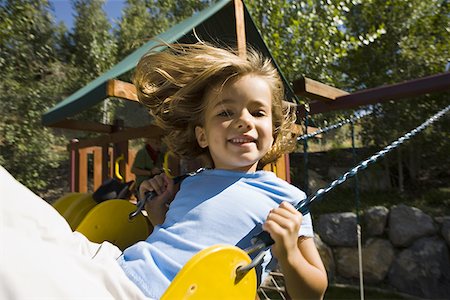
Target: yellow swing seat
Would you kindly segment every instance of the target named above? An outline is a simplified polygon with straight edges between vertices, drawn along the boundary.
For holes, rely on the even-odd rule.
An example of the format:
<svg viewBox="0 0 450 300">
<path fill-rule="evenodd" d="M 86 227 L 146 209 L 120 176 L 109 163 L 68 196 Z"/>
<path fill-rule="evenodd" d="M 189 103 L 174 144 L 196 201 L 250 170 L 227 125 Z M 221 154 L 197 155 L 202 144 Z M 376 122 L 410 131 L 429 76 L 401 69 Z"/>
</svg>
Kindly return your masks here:
<svg viewBox="0 0 450 300">
<path fill-rule="evenodd" d="M 236 270 L 241 266 L 246 266 L 252 261 L 245 251 L 237 247 L 229 245 L 215 245 L 201 251 L 192 257 L 176 276 L 169 287 L 161 298 L 161 300 L 182 299 L 213 299 L 217 300 L 226 299 L 255 299 L 257 288 L 257 282 L 255 269 L 251 269 L 248 273 L 239 280 L 236 279 Z"/>
<path fill-rule="evenodd" d="M 91 193 L 68 193 L 55 201 L 52 205 L 66 220 L 69 224 L 72 230 L 75 230 L 86 215 L 93 207 L 97 205 L 93 198 Z"/>
<path fill-rule="evenodd" d="M 135 205 L 123 199 L 115 199 L 102 202 L 93 207 L 86 215 L 75 230 L 86 236 L 90 241 L 100 243 L 104 241 L 109 241 L 118 247 L 123 250 L 135 243 L 139 241 L 144 240 L 151 234 L 151 226 L 145 217 L 141 214 L 131 220 L 128 219 L 128 214 L 135 210 Z"/>
</svg>

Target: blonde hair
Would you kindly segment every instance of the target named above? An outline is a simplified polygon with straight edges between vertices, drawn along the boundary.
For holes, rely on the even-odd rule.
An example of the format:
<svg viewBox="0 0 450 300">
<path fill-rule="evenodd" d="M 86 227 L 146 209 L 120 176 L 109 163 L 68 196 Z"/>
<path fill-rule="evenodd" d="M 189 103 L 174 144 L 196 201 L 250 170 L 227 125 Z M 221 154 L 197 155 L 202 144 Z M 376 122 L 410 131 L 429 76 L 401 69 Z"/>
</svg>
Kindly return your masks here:
<svg viewBox="0 0 450 300">
<path fill-rule="evenodd" d="M 279 75 L 269 59 L 264 58 L 261 54 L 252 49 L 248 50 L 245 58 L 238 55 L 236 50 L 219 48 L 204 43 L 184 44 L 162 45 L 158 47 L 168 47 L 163 52 L 152 51 L 142 57 L 135 70 L 133 81 L 137 89 L 139 101 L 147 107 L 150 113 L 155 119 L 155 123 L 165 131 L 164 141 L 170 150 L 180 157 L 190 159 L 195 158 L 203 154 L 209 154 L 208 150 L 199 146 L 195 134 L 195 127 L 204 125 L 204 114 L 206 107 L 205 95 L 211 88 L 225 84 L 228 80 L 238 78 L 248 74 L 256 75 L 267 81 L 272 91 L 272 114 L 274 143 L 270 150 L 260 161 L 260 167 L 275 161 L 283 154 L 294 150 L 296 145 L 295 134 L 291 132 L 292 126 L 295 122 L 295 111 L 284 100 L 284 87 Z"/>
</svg>

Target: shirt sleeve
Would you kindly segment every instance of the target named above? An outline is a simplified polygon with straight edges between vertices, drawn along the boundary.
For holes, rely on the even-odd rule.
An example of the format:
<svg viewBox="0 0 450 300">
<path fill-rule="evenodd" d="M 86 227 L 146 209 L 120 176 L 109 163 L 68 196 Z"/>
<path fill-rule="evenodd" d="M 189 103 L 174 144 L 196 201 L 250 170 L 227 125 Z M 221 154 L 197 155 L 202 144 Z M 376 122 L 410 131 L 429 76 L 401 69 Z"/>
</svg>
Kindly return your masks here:
<svg viewBox="0 0 450 300">
<path fill-rule="evenodd" d="M 311 214 L 309 213 L 308 213 L 302 217 L 302 223 L 299 232 L 299 236 L 312 237 L 314 237 Z"/>
</svg>

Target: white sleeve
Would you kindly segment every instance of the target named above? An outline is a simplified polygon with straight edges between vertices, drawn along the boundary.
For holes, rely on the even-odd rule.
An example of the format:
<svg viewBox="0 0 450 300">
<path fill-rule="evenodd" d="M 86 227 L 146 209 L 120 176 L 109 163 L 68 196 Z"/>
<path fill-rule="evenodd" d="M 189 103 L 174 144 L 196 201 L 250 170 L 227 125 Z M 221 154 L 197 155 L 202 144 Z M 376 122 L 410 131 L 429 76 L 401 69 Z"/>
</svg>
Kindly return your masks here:
<svg viewBox="0 0 450 300">
<path fill-rule="evenodd" d="M 309 213 L 308 213 L 302 217 L 302 223 L 299 232 L 299 236 L 312 237 L 314 237 L 311 214 Z"/>
</svg>

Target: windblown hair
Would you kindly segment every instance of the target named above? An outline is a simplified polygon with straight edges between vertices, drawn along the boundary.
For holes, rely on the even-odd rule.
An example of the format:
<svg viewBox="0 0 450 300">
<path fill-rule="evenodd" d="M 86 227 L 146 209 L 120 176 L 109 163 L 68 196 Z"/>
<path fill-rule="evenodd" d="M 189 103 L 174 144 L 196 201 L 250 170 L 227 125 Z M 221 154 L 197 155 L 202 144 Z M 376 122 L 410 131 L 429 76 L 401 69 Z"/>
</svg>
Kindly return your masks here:
<svg viewBox="0 0 450 300">
<path fill-rule="evenodd" d="M 253 49 L 248 50 L 246 57 L 240 57 L 235 50 L 218 48 L 204 43 L 195 44 L 175 44 L 157 46 L 168 48 L 159 53 L 156 48 L 141 58 L 135 70 L 133 81 L 137 89 L 139 101 L 144 104 L 155 119 L 155 123 L 165 131 L 164 141 L 170 150 L 180 157 L 190 159 L 195 158 L 203 154 L 209 155 L 208 149 L 201 148 L 197 142 L 195 134 L 195 127 L 204 125 L 204 117 L 206 106 L 205 95 L 213 88 L 222 86 L 230 80 L 234 80 L 248 74 L 258 76 L 267 81 L 272 91 L 272 111 L 274 144 L 268 153 L 261 159 L 259 167 L 276 160 L 283 154 L 293 151 L 296 145 L 295 134 L 291 132 L 295 119 L 295 112 L 284 99 L 284 87 L 277 71 L 269 60 Z"/>
</svg>

